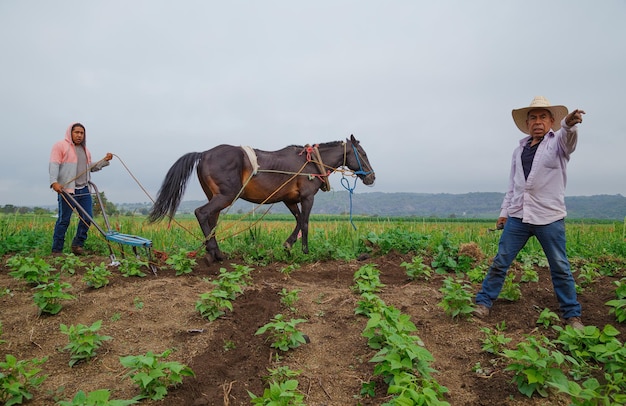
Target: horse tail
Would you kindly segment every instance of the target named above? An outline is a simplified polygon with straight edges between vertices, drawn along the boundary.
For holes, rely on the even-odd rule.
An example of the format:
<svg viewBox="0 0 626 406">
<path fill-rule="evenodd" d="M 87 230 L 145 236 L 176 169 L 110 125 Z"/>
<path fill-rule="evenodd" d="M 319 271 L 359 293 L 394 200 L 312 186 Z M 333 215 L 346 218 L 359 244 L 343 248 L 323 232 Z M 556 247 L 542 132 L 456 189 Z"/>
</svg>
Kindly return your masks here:
<svg viewBox="0 0 626 406">
<path fill-rule="evenodd" d="M 171 218 L 174 216 L 183 196 L 190 176 L 192 171 L 202 156 L 201 152 L 191 152 L 180 157 L 172 166 L 167 173 L 158 193 L 157 199 L 148 216 L 149 223 L 157 222 L 167 215 Z"/>
</svg>

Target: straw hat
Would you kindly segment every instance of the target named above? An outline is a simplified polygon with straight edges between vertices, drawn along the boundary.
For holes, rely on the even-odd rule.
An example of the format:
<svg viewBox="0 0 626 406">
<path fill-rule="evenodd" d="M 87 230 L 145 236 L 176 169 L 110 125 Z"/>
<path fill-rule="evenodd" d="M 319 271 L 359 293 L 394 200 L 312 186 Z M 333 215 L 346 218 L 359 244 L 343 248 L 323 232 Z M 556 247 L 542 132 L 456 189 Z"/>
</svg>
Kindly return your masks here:
<svg viewBox="0 0 626 406">
<path fill-rule="evenodd" d="M 545 109 L 550 111 L 554 118 L 554 122 L 552 129 L 556 131 L 560 128 L 562 119 L 566 117 L 568 113 L 568 109 L 564 106 L 560 105 L 551 106 L 548 100 L 542 96 L 536 96 L 531 102 L 529 107 L 526 107 L 512 110 L 513 119 L 518 128 L 524 133 L 529 134 L 527 123 L 526 123 L 528 112 L 534 109 Z"/>
</svg>

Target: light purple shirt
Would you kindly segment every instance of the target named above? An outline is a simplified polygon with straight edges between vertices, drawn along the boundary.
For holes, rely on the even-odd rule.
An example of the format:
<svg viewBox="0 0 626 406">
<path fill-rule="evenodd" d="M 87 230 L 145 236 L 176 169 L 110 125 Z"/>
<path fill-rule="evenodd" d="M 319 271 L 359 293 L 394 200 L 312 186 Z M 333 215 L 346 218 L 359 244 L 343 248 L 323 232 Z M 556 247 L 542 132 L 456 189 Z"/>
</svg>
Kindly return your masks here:
<svg viewBox="0 0 626 406">
<path fill-rule="evenodd" d="M 535 225 L 545 225 L 564 218 L 567 214 L 565 204 L 565 191 L 567 179 L 566 170 L 569 159 L 576 147 L 578 136 L 576 126 L 568 127 L 563 119 L 559 130 L 555 131 L 551 130 L 545 135 L 543 140 L 538 146 L 528 178 L 525 180 L 521 158 L 522 150 L 531 137 L 528 136 L 520 140 L 519 145 L 513 152 L 508 191 L 505 195 L 501 208 L 500 217 L 512 217 L 521 218 L 523 222 Z"/>
</svg>

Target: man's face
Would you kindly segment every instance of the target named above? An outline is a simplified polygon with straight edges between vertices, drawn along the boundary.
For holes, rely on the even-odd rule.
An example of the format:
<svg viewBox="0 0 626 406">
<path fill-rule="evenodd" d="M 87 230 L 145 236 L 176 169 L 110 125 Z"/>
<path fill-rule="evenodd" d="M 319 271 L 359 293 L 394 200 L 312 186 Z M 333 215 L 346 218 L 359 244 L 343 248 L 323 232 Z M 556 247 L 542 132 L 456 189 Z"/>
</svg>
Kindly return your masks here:
<svg viewBox="0 0 626 406">
<path fill-rule="evenodd" d="M 78 126 L 73 129 L 71 134 L 73 143 L 76 145 L 80 145 L 84 141 L 85 135 L 85 131 L 82 127 Z"/>
<path fill-rule="evenodd" d="M 531 136 L 536 136 L 540 137 L 545 135 L 552 127 L 554 123 L 554 119 L 552 115 L 549 110 L 543 109 L 533 109 L 528 113 L 526 122 Z"/>
</svg>

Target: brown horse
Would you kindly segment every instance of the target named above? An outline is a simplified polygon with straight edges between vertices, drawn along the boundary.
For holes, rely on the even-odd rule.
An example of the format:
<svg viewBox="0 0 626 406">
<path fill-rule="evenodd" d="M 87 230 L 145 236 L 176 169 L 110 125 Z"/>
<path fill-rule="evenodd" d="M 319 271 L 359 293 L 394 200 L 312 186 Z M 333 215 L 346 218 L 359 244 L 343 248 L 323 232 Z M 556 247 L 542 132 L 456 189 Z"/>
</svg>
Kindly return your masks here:
<svg viewBox="0 0 626 406">
<path fill-rule="evenodd" d="M 258 204 L 284 203 L 296 219 L 296 226 L 284 244 L 287 249 L 291 248 L 301 231 L 303 253 L 308 253 L 308 223 L 315 196 L 319 189 L 328 190 L 328 176 L 340 167 L 346 167 L 352 171 L 368 186 L 374 183 L 375 175 L 364 150 L 352 134 L 350 140 L 324 143 L 313 146 L 289 146 L 277 151 L 270 152 L 254 149 L 251 155 L 240 146 L 220 145 L 204 152 L 187 153 L 178 159 L 169 170 L 158 193 L 158 197 L 148 217 L 149 222 L 155 222 L 166 216 L 173 217 L 180 203 L 193 168 L 197 166 L 197 173 L 202 188 L 208 199 L 208 203 L 196 209 L 195 214 L 206 239 L 207 262 L 222 261 L 223 257 L 214 235 L 220 212 L 239 198 Z"/>
</svg>

